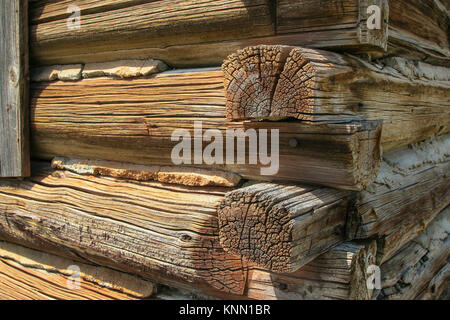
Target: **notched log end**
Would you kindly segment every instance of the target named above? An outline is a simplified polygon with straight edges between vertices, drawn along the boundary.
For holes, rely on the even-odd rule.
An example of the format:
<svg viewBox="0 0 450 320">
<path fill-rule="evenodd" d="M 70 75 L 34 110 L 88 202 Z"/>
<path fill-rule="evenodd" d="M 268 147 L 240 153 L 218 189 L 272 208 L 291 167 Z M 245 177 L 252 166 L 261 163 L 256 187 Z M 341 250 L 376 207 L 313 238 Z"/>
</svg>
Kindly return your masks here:
<svg viewBox="0 0 450 320">
<path fill-rule="evenodd" d="M 317 70 L 315 61 L 321 53 L 315 50 L 286 46 L 272 46 L 262 45 L 243 49 L 229 56 L 222 66 L 225 78 L 224 83 L 227 102 L 227 118 L 231 120 L 266 119 L 295 118 L 305 120 L 312 120 L 311 115 L 314 110 L 314 92 Z M 319 63 L 326 63 L 327 59 L 323 56 Z"/>
<path fill-rule="evenodd" d="M 229 252 L 243 257 L 249 261 L 256 263 L 259 266 L 273 271 L 282 273 L 287 272 L 292 272 L 290 265 L 290 259 L 292 247 L 292 234 L 293 224 L 284 208 L 276 205 L 270 198 L 252 191 L 240 189 L 229 193 L 218 206 L 219 230 L 219 236 L 222 247 Z"/>
<path fill-rule="evenodd" d="M 362 190 L 368 188 L 370 184 L 376 180 L 381 165 L 382 157 L 381 137 L 382 133 L 382 121 L 364 121 L 361 122 L 364 126 L 357 136 L 359 141 L 355 145 L 355 149 L 353 150 L 355 162 L 354 176 L 355 180 L 355 188 L 351 189 Z"/>
</svg>

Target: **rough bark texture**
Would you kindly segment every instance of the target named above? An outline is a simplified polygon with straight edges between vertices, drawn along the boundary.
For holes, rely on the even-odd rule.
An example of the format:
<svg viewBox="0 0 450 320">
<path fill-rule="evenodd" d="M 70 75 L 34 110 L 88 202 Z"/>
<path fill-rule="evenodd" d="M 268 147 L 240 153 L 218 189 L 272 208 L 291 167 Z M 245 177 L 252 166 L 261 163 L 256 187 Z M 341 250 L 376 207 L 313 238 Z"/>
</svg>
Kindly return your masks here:
<svg viewBox="0 0 450 320">
<path fill-rule="evenodd" d="M 229 252 L 239 255 L 261 267 L 275 272 L 286 273 L 293 272 L 345 239 L 345 224 L 350 202 L 349 192 L 326 188 L 302 186 L 290 186 L 262 183 L 236 190 L 227 194 L 218 207 L 220 238 L 221 245 Z"/>
<path fill-rule="evenodd" d="M 51 300 L 55 299 L 68 300 L 101 300 L 118 299 L 123 300 L 147 298 L 156 293 L 156 287 L 153 283 L 135 276 L 102 267 L 82 263 L 2 241 L 0 241 L 0 299 L 27 300 Z"/>
<path fill-rule="evenodd" d="M 22 181 L 0 180 L 0 238 L 95 265 L 101 265 L 141 276 L 156 282 L 200 291 L 204 289 L 207 294 L 218 296 L 223 292 L 242 295 L 245 283 L 245 272 L 240 258 L 226 254 L 219 245 L 216 206 L 227 189 L 223 188 L 197 188 L 169 185 L 153 182 L 139 182 L 109 178 L 79 175 L 66 171 L 53 171 L 46 165 L 33 167 L 33 177 Z"/>
<path fill-rule="evenodd" d="M 420 235 L 405 245 L 390 259 L 381 265 L 381 282 L 383 288 L 379 297 L 381 299 L 415 299 L 425 293 L 428 289 L 433 295 L 442 289 L 440 284 L 448 279 L 448 272 L 447 268 L 450 257 L 450 244 L 449 240 L 450 224 L 450 207 L 446 207 Z M 433 279 L 435 283 L 430 283 Z"/>
<path fill-rule="evenodd" d="M 450 183 L 448 179 L 448 173 L 450 169 L 450 135 L 441 136 L 404 148 L 385 153 L 384 158 L 379 175 L 374 184 L 367 189 L 359 193 L 356 208 L 350 216 L 347 233 L 350 239 L 371 237 L 376 236 L 383 238 L 379 246 L 379 261 L 383 262 L 391 256 L 403 245 L 418 235 L 438 213 L 450 203 Z"/>
<path fill-rule="evenodd" d="M 173 165 L 172 152 L 179 141 L 172 141 L 172 134 L 178 129 L 186 129 L 192 139 L 188 140 L 193 150 L 194 142 L 194 129 L 195 121 L 202 121 L 202 135 L 208 129 L 219 130 L 223 138 L 223 157 L 230 151 L 236 155 L 239 148 L 245 146 L 245 164 L 238 164 L 235 156 L 230 163 L 224 159 L 224 164 L 216 163 L 207 166 L 203 160 L 201 164 L 194 165 L 194 151 L 189 160 L 192 166 L 236 172 L 246 178 L 301 181 L 349 189 L 361 189 L 372 182 L 378 171 L 380 160 L 380 124 L 376 122 L 358 121 L 335 124 L 331 123 L 309 123 L 287 122 L 282 124 L 273 122 L 228 122 L 225 118 L 225 102 L 222 71 L 215 69 L 199 69 L 164 72 L 148 78 L 123 79 L 95 78 L 72 82 L 33 83 L 31 106 L 32 148 L 35 157 L 49 159 L 58 156 L 77 158 L 97 159 L 155 165 Z M 244 134 L 255 129 L 258 140 L 262 139 L 261 130 L 268 130 L 268 154 L 272 153 L 274 145 L 271 141 L 271 130 L 279 130 L 279 172 L 269 175 L 260 173 L 268 166 L 261 164 L 260 155 L 250 147 Z M 226 148 L 226 129 L 247 131 L 236 135 L 245 143 L 235 141 L 233 147 Z M 256 164 L 249 162 L 250 157 L 259 157 Z M 210 144 L 203 140 L 202 148 Z M 259 143 L 252 144 L 260 150 Z"/>
<path fill-rule="evenodd" d="M 255 267 L 249 265 L 247 296 L 253 299 L 282 300 L 345 300 L 352 299 L 363 300 L 370 299 L 373 291 L 367 287 L 366 282 L 368 277 L 367 267 L 375 263 L 376 241 L 368 241 L 364 243 L 357 243 L 349 242 L 343 243 L 331 249 L 326 253 L 313 260 L 294 273 L 284 274 L 275 273 Z"/>
<path fill-rule="evenodd" d="M 450 88 L 447 75 L 446 81 L 431 81 L 424 78 L 408 78 L 391 67 L 371 64 L 357 58 L 335 53 L 298 47 L 280 46 L 258 46 L 243 49 L 229 56 L 222 66 L 224 72 L 227 103 L 227 118 L 231 120 L 256 119 L 276 119 L 291 118 L 313 121 L 342 121 L 346 119 L 359 118 L 383 120 L 383 145 L 385 150 L 422 140 L 436 133 L 441 134 L 449 131 L 450 117 L 450 105 L 448 99 Z"/>
</svg>

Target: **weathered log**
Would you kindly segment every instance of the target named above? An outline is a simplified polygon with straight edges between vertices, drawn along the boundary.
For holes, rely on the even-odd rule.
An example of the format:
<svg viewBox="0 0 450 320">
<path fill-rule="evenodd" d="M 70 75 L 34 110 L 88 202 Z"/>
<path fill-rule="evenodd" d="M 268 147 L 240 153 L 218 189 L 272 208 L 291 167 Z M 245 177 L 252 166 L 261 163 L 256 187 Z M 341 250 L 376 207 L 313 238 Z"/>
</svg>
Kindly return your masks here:
<svg viewBox="0 0 450 320">
<path fill-rule="evenodd" d="M 369 30 L 367 26 L 368 10 L 369 3 L 365 0 L 335 0 L 330 4 L 317 5 L 311 0 L 274 2 L 266 0 L 229 0 L 213 1 L 209 0 L 173 1 L 128 0 L 95 2 L 87 0 L 77 1 L 80 12 L 80 28 L 67 28 L 72 13 L 67 12 L 70 1 L 47 1 L 32 2 L 30 13 L 32 54 L 34 62 L 40 64 L 49 64 L 108 61 L 120 59 L 154 57 L 176 67 L 220 65 L 227 55 L 238 49 L 255 44 L 280 44 L 347 49 L 368 52 L 383 52 L 387 45 L 387 19 L 388 9 L 386 0 L 372 0 L 373 4 L 380 5 L 380 28 Z M 312 19 L 311 12 L 318 18 Z M 277 29 L 276 20 L 280 23 Z M 330 14 L 331 9 L 337 11 Z"/>
<path fill-rule="evenodd" d="M 231 120 L 292 118 L 313 121 L 323 121 L 359 118 L 383 120 L 383 146 L 385 150 L 422 140 L 436 133 L 442 134 L 450 130 L 450 104 L 448 98 L 450 86 L 448 81 L 423 81 L 426 79 L 409 79 L 390 67 L 378 67 L 357 58 L 335 53 L 305 48 L 284 46 L 258 46 L 247 48 L 229 56 L 222 66 L 224 72 L 227 103 L 227 118 Z"/>
<path fill-rule="evenodd" d="M 277 23 L 277 34 L 298 34 L 300 44 L 309 47 L 325 47 L 343 50 L 349 50 L 355 53 L 362 52 L 372 52 L 379 53 L 386 50 L 388 42 L 389 6 L 387 0 L 360 0 L 354 1 L 330 0 L 321 4 L 314 0 L 278 0 L 276 5 Z M 372 21 L 368 21 L 370 16 L 376 14 L 380 14 Z M 370 6 L 377 6 L 380 11 L 375 13 Z M 313 44 L 321 42 L 328 44 L 322 46 Z M 370 29 L 373 22 L 376 28 Z"/>
<path fill-rule="evenodd" d="M 225 250 L 242 256 L 261 267 L 277 272 L 292 272 L 332 246 L 345 240 L 380 237 L 380 247 L 378 251 L 379 263 L 385 261 L 403 245 L 418 235 L 439 212 L 450 203 L 450 186 L 447 176 L 450 166 L 448 150 L 449 150 L 450 134 L 420 143 L 414 146 L 386 153 L 377 181 L 366 190 L 354 194 L 329 188 L 293 186 L 274 184 L 257 184 L 232 191 L 221 201 L 218 209 L 220 241 Z"/>
<path fill-rule="evenodd" d="M 222 71 L 215 69 L 198 69 L 161 73 L 147 78 L 129 79 L 92 78 L 74 82 L 41 82 L 32 84 L 31 110 L 32 150 L 35 157 L 49 160 L 56 156 L 75 158 L 98 159 L 156 165 L 174 165 L 172 151 L 181 142 L 173 140 L 173 134 L 181 130 L 188 135 L 189 152 L 195 147 L 196 141 L 200 140 L 201 148 L 200 152 L 193 151 L 184 165 L 226 170 L 238 173 L 245 178 L 301 181 L 348 189 L 361 189 L 371 183 L 376 176 L 380 161 L 380 123 L 370 121 L 358 120 L 343 123 L 261 122 L 228 122 L 225 118 L 225 102 Z M 223 157 L 206 163 L 202 157 L 203 149 L 211 143 L 201 138 L 211 128 L 223 138 Z M 263 134 L 269 132 L 266 137 L 269 163 L 262 163 L 260 142 L 264 145 Z M 253 132 L 258 140 L 251 143 L 255 149 L 249 147 L 249 137 L 244 136 Z M 230 135 L 232 146 L 228 146 L 227 128 L 234 131 L 238 138 Z M 243 161 L 239 162 L 237 156 L 243 146 Z M 202 128 L 196 131 L 195 121 L 201 121 Z M 278 142 L 275 134 L 279 135 Z"/>
<path fill-rule="evenodd" d="M 358 193 L 357 205 L 347 224 L 347 236 L 351 239 L 362 239 L 375 236 L 380 238 L 378 253 L 379 264 L 384 262 L 406 243 L 418 235 L 438 213 L 450 203 L 450 183 L 448 176 L 450 169 L 450 134 L 432 139 L 404 148 L 385 153 L 380 172 L 376 180 L 368 189 Z"/>
<path fill-rule="evenodd" d="M 426 287 L 415 299 L 426 300 L 438 300 L 436 299 L 444 300 L 448 300 L 449 287 L 450 281 L 450 263 L 447 263 L 444 267 L 439 270 L 436 274 L 430 281 Z"/>
<path fill-rule="evenodd" d="M 59 299 L 68 300 L 86 300 L 132 299 L 147 298 L 156 293 L 156 287 L 153 283 L 128 274 L 99 266 L 95 266 L 82 263 L 2 241 L 0 241 L 0 299 L 31 300 Z"/>
<path fill-rule="evenodd" d="M 427 62 L 448 66 L 450 58 L 450 53 L 448 32 L 449 28 L 450 17 L 448 13 L 449 8 L 447 0 L 389 0 L 389 7 L 390 14 L 389 21 L 389 53 L 416 59 L 418 58 Z M 444 6 L 447 1 L 447 8 Z"/>
<path fill-rule="evenodd" d="M 250 266 L 248 277 L 248 285 L 246 290 L 248 298 L 270 300 L 274 299 L 303 300 L 319 299 L 358 300 L 365 300 L 371 298 L 373 290 L 368 288 L 367 284 L 368 272 L 368 266 L 375 264 L 376 246 L 376 241 L 369 241 L 365 243 L 342 243 L 304 266 L 296 272 L 287 274 L 280 274 Z"/>
<path fill-rule="evenodd" d="M 90 264 L 99 265 L 134 274 L 156 282 L 200 292 L 206 295 L 221 297 L 225 294 L 243 294 L 246 276 L 241 258 L 228 255 L 219 245 L 216 206 L 227 188 L 199 188 L 168 185 L 158 183 L 79 175 L 68 171 L 54 171 L 46 164 L 33 166 L 33 177 L 22 181 L 0 180 L 0 237 L 4 240 Z"/>
<path fill-rule="evenodd" d="M 261 183 L 242 188 L 228 193 L 220 203 L 218 210 L 220 242 L 226 251 L 239 255 L 263 268 L 280 273 L 288 273 L 293 272 L 345 239 L 345 224 L 351 201 L 350 193 L 346 191 L 341 191 L 328 188 L 301 186 L 295 186 Z"/>
<path fill-rule="evenodd" d="M 447 264 L 450 257 L 450 244 L 449 240 L 450 226 L 450 208 L 449 206 L 436 217 L 420 235 L 405 245 L 390 259 L 381 265 L 381 280 L 382 290 L 378 298 L 381 299 L 415 299 L 424 290 L 435 275 Z"/>
</svg>

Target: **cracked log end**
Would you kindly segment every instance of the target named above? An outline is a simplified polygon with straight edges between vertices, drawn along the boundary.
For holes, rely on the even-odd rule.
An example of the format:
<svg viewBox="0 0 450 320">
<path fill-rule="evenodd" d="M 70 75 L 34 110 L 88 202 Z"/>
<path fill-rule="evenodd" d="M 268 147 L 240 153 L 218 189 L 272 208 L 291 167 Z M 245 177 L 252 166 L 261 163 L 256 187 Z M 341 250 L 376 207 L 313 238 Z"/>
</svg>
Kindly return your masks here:
<svg viewBox="0 0 450 320">
<path fill-rule="evenodd" d="M 270 118 L 275 120 L 285 118 L 294 118 L 304 120 L 313 120 L 317 95 L 316 89 L 324 74 L 333 72 L 333 63 L 343 63 L 334 54 L 322 51 L 290 46 L 272 46 L 262 45 L 243 49 L 229 56 L 222 66 L 225 78 L 224 83 L 227 102 L 227 118 L 231 120 L 262 119 Z M 342 72 L 341 67 L 336 68 Z"/>
<path fill-rule="evenodd" d="M 239 255 L 263 268 L 276 272 L 283 273 L 293 272 L 316 257 L 344 240 L 344 228 L 348 207 L 350 203 L 350 192 L 318 187 L 278 185 L 269 183 L 257 184 L 228 193 L 218 206 L 219 230 L 220 242 L 225 250 Z"/>
</svg>

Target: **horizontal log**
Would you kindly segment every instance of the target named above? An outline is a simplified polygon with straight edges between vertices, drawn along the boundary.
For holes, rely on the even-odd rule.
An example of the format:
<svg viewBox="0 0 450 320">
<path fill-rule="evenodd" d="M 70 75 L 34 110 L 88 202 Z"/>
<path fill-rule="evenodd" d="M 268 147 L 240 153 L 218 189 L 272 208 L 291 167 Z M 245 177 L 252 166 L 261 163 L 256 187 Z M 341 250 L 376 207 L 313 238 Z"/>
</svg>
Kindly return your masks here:
<svg viewBox="0 0 450 320">
<path fill-rule="evenodd" d="M 426 289 L 428 284 L 437 273 L 447 264 L 450 257 L 450 244 L 448 240 L 450 229 L 450 208 L 449 206 L 436 217 L 420 235 L 405 245 L 390 259 L 381 265 L 381 280 L 382 290 L 378 298 L 381 299 L 414 299 Z"/>
<path fill-rule="evenodd" d="M 358 117 L 371 120 L 383 120 L 383 146 L 385 150 L 425 139 L 436 132 L 440 134 L 450 131 L 450 104 L 448 100 L 450 90 L 449 81 L 431 81 L 427 79 L 410 79 L 388 66 L 381 68 L 357 58 L 331 52 L 288 46 L 258 46 L 243 49 L 229 56 L 222 66 L 224 72 L 227 103 L 227 119 L 234 120 L 292 118 L 313 121 L 333 120 Z"/>
<path fill-rule="evenodd" d="M 341 123 L 273 122 L 228 122 L 225 118 L 225 102 L 222 71 L 215 69 L 198 69 L 164 72 L 147 78 L 127 79 L 95 78 L 72 82 L 41 82 L 32 84 L 31 107 L 32 152 L 35 158 L 50 159 L 56 156 L 75 158 L 97 159 L 144 164 L 174 166 L 172 151 L 181 142 L 171 139 L 176 130 L 184 129 L 189 138 L 191 156 L 182 164 L 236 172 L 245 178 L 301 181 L 348 189 L 360 189 L 370 184 L 377 174 L 380 160 L 380 126 L 378 122 L 358 120 Z M 210 144 L 200 140 L 198 132 L 203 136 L 208 129 L 219 130 L 222 138 L 223 158 L 233 152 L 231 160 L 219 159 L 206 163 L 200 159 L 200 164 L 196 163 L 196 154 L 202 156 L 203 148 L 200 153 L 194 152 L 195 142 L 199 140 L 204 149 Z M 259 143 L 263 143 L 262 131 L 272 133 L 267 135 L 267 155 L 272 157 L 268 164 L 262 164 Z M 227 129 L 237 130 L 242 129 L 243 133 L 235 132 L 244 143 L 232 142 L 237 140 L 231 136 L 232 147 L 227 147 Z M 259 142 L 254 149 L 250 148 L 244 133 L 254 132 Z M 237 154 L 243 146 L 244 162 L 238 163 Z M 202 121 L 202 128 L 195 132 L 195 121 Z M 257 159 L 251 163 L 250 159 Z"/>
<path fill-rule="evenodd" d="M 22 181 L 0 180 L 0 239 L 65 257 L 88 264 L 99 265 L 140 276 L 151 281 L 202 293 L 209 296 L 221 297 L 226 293 L 230 295 L 243 293 L 246 275 L 241 258 L 227 255 L 219 245 L 216 205 L 227 189 L 215 187 L 197 188 L 162 184 L 158 183 L 79 175 L 68 171 L 54 171 L 46 164 L 34 164 L 32 177 Z"/>
<path fill-rule="evenodd" d="M 369 241 L 365 243 L 358 243 L 346 242 L 335 247 L 293 273 L 285 274 L 274 273 L 255 267 L 249 266 L 247 296 L 253 299 L 276 300 L 366 300 L 372 297 L 373 290 L 368 288 L 367 284 L 368 272 L 368 266 L 375 264 L 376 246 L 376 241 Z"/>
<path fill-rule="evenodd" d="M 263 268 L 279 273 L 288 273 L 293 272 L 345 239 L 345 223 L 351 200 L 349 192 L 317 187 L 287 186 L 275 184 L 261 183 L 233 191 L 227 194 L 218 207 L 218 213 L 221 244 L 225 250 L 233 254 L 239 255 Z"/>
<path fill-rule="evenodd" d="M 409 147 L 385 153 L 381 171 L 376 182 L 361 192 L 353 193 L 321 187 L 296 186 L 262 183 L 256 184 L 229 192 L 221 202 L 218 208 L 220 243 L 226 251 L 239 255 L 261 267 L 277 272 L 293 272 L 309 261 L 338 243 L 353 239 L 380 238 L 378 257 L 380 263 L 392 256 L 400 247 L 417 236 L 438 213 L 450 203 L 450 185 L 447 177 L 450 167 L 448 155 L 450 135 L 446 135 Z"/>
<path fill-rule="evenodd" d="M 411 58 L 418 58 L 430 63 L 448 66 L 450 58 L 450 51 L 448 33 L 450 18 L 448 12 L 448 0 L 389 0 L 389 7 L 390 14 L 389 21 L 389 52 Z M 447 1 L 447 9 L 445 6 Z"/>
<path fill-rule="evenodd" d="M 98 266 L 89 265 L 6 242 L 0 240 L 0 298 L 4 299 L 25 300 L 45 300 L 49 299 L 70 300 L 108 300 L 113 299 L 124 300 L 148 298 L 156 292 L 156 287 L 153 283 L 135 276 Z"/>
<path fill-rule="evenodd" d="M 438 213 L 450 203 L 450 183 L 448 177 L 450 170 L 450 160 L 448 152 L 450 148 L 450 135 L 448 134 L 404 148 L 385 153 L 380 172 L 375 182 L 366 190 L 360 192 L 357 197 L 356 207 L 349 219 L 347 227 L 347 234 L 350 239 L 362 239 L 375 236 L 380 238 L 378 257 L 379 263 L 384 262 L 406 243 L 418 235 Z"/>
<path fill-rule="evenodd" d="M 226 253 L 219 245 L 217 220 L 214 205 L 224 194 L 225 188 L 199 188 L 165 185 L 159 183 L 80 175 L 68 171 L 52 170 L 47 166 L 33 164 L 33 177 L 22 181 L 0 180 L 0 238 L 4 240 L 71 259 L 77 264 L 102 266 L 133 274 L 155 282 L 196 293 L 203 297 L 267 299 L 312 297 L 339 299 L 350 298 L 367 299 L 371 294 L 364 285 L 366 264 L 372 264 L 376 253 L 376 241 L 365 244 L 342 244 L 310 262 L 295 274 L 276 274 L 254 266 L 249 266 L 238 257 Z M 157 299 L 174 298 L 172 290 L 164 290 L 169 292 L 158 292 Z"/>
<path fill-rule="evenodd" d="M 351 49 L 362 52 L 382 52 L 387 48 L 388 9 L 386 0 L 372 0 L 373 4 L 379 5 L 381 9 L 380 28 L 369 30 L 367 24 L 369 2 L 365 0 L 333 0 L 333 3 L 317 6 L 312 0 L 292 1 L 280 1 L 276 4 L 267 0 L 250 0 L 246 1 L 230 0 L 213 1 L 209 0 L 176 1 L 166 0 L 159 1 L 129 0 L 96 2 L 89 0 L 82 0 L 77 2 L 80 12 L 80 28 L 76 29 L 66 27 L 72 13 L 67 11 L 70 1 L 45 1 L 31 2 L 30 18 L 31 24 L 31 54 L 35 64 L 55 64 L 80 62 L 85 63 L 134 58 L 141 59 L 149 57 L 160 59 L 175 67 L 220 65 L 227 55 L 238 49 L 255 44 L 273 44 L 302 45 L 323 48 Z"/>
</svg>

